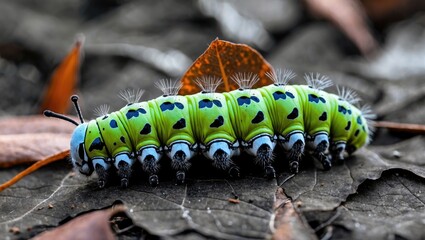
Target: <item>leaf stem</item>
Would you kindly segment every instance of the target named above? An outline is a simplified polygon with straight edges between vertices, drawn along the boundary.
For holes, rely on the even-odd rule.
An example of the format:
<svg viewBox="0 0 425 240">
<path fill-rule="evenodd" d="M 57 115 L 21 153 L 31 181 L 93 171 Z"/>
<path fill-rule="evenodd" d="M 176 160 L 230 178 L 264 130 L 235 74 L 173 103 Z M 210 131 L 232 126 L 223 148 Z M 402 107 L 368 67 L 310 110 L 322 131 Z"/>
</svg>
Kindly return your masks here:
<svg viewBox="0 0 425 240">
<path fill-rule="evenodd" d="M 52 155 L 51 156 L 37 162 L 32 165 L 23 171 L 13 177 L 13 178 L 6 182 L 0 185 L 0 192 L 8 188 L 26 176 L 34 172 L 40 168 L 53 162 L 58 161 L 63 159 L 70 154 L 70 150 L 65 150 L 65 151 Z"/>
</svg>

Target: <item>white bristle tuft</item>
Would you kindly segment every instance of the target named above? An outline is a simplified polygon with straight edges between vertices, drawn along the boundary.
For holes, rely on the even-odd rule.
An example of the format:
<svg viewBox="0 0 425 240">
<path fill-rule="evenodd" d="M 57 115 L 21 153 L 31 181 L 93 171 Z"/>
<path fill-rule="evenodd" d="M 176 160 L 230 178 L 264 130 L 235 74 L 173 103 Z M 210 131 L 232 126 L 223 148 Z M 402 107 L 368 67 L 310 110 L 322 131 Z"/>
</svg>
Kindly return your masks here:
<svg viewBox="0 0 425 240">
<path fill-rule="evenodd" d="M 182 83 L 178 80 L 164 79 L 158 80 L 160 81 L 155 82 L 155 86 L 162 91 L 164 96 L 169 96 L 178 95 L 178 93 L 181 87 L 182 87 Z"/>
<path fill-rule="evenodd" d="M 360 100 L 360 99 L 355 91 L 351 89 L 345 87 L 341 87 L 337 86 L 337 92 L 339 97 L 344 100 L 351 104 L 357 104 Z"/>
<path fill-rule="evenodd" d="M 368 139 L 367 144 L 369 144 L 374 134 L 376 129 L 375 126 L 375 120 L 377 116 L 373 112 L 370 106 L 368 105 L 362 105 L 360 109 L 361 112 L 363 117 L 366 119 L 368 128 Z"/>
<path fill-rule="evenodd" d="M 308 85 L 314 89 L 321 90 L 325 89 L 333 85 L 332 81 L 326 75 L 322 75 L 319 73 L 308 73 L 310 74 L 305 74 L 305 76 L 304 77 Z"/>
<path fill-rule="evenodd" d="M 110 106 L 106 104 L 102 104 L 104 105 L 101 105 L 97 107 L 93 110 L 95 116 L 100 117 L 104 116 L 109 114 Z"/>
<path fill-rule="evenodd" d="M 203 76 L 199 78 L 196 78 L 195 82 L 202 90 L 202 92 L 210 93 L 214 93 L 219 85 L 222 84 L 222 79 L 218 77 L 214 76 Z"/>
<path fill-rule="evenodd" d="M 243 73 L 237 73 L 231 77 L 232 80 L 236 83 L 237 83 L 240 89 L 250 89 L 260 80 L 258 76 L 258 75 L 251 72 L 247 73 L 245 72 Z"/>
<path fill-rule="evenodd" d="M 266 74 L 275 84 L 280 85 L 287 85 L 289 81 L 296 77 L 296 74 L 290 69 L 283 69 L 285 70 L 280 69 L 276 69 L 276 71 L 268 72 Z"/>
<path fill-rule="evenodd" d="M 139 102 L 139 101 L 144 93 L 146 91 L 142 89 L 134 90 L 136 89 L 127 89 L 119 92 L 119 97 L 125 101 L 129 104 Z"/>
</svg>

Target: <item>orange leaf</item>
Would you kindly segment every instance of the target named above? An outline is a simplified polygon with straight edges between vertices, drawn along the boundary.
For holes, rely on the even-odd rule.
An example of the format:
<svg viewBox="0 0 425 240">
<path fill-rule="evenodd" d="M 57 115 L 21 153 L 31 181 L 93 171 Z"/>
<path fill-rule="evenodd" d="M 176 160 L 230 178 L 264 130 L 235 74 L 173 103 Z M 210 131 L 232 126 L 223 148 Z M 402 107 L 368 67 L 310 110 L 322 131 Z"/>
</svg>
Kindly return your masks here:
<svg viewBox="0 0 425 240">
<path fill-rule="evenodd" d="M 44 232 L 37 236 L 33 238 L 34 240 L 53 239 L 60 239 L 64 240 L 71 239 L 78 239 L 82 240 L 87 239 L 93 240 L 102 239 L 111 240 L 116 239 L 116 235 L 112 232 L 109 219 L 118 213 L 125 211 L 125 206 L 119 206 L 109 209 L 96 211 L 85 214 L 74 219 L 61 226 L 49 231 Z"/>
<path fill-rule="evenodd" d="M 64 113 L 68 110 L 69 106 L 69 100 L 70 96 L 74 93 L 76 84 L 78 80 L 78 74 L 80 63 L 80 56 L 82 45 L 83 47 L 84 38 L 80 37 L 76 42 L 73 48 L 70 52 L 56 69 L 51 78 L 50 83 L 44 96 L 40 109 L 40 113 L 47 109 L 51 110 L 58 113 Z"/>
<path fill-rule="evenodd" d="M 195 80 L 203 76 L 213 76 L 222 78 L 223 82 L 217 90 L 219 92 L 237 89 L 238 87 L 231 79 L 232 76 L 237 73 L 253 73 L 258 75 L 260 79 L 254 87 L 259 87 L 270 84 L 271 80 L 264 73 L 272 71 L 271 65 L 255 50 L 244 44 L 237 44 L 217 39 L 212 42 L 208 48 L 192 65 L 186 72 L 182 78 L 181 81 L 183 85 L 179 93 L 182 94 L 192 94 L 198 92 L 200 90 L 195 83 Z"/>
</svg>

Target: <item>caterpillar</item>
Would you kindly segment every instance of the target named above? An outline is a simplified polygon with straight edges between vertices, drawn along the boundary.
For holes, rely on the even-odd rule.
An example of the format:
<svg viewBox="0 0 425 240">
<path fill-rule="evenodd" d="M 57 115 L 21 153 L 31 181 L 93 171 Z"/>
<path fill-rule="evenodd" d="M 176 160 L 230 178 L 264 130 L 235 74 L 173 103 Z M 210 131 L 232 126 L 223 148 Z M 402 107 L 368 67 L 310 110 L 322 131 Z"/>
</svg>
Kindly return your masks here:
<svg viewBox="0 0 425 240">
<path fill-rule="evenodd" d="M 46 110 L 45 116 L 65 119 L 77 126 L 72 135 L 70 145 L 71 160 L 76 170 L 85 175 L 97 174 L 99 187 L 105 187 L 113 170 L 117 172 L 122 187 L 128 186 L 133 164 L 139 160 L 143 169 L 148 175 L 149 184 L 153 186 L 158 184 L 159 161 L 163 155 L 168 155 L 178 183 L 183 183 L 191 164 L 190 159 L 197 154 L 201 154 L 212 161 L 213 166 L 227 172 L 231 176 L 236 177 L 240 175 L 238 166 L 232 161 L 232 157 L 238 155 L 243 151 L 251 155 L 257 164 L 262 167 L 266 177 L 271 178 L 277 177 L 272 165 L 274 148 L 278 143 L 285 150 L 289 168 L 292 173 L 297 173 L 299 169 L 299 161 L 306 150 L 321 163 L 325 170 L 331 169 L 332 162 L 343 162 L 346 154 L 350 155 L 355 151 L 369 143 L 373 131 L 371 121 L 373 115 L 368 107 L 355 107 L 359 99 L 353 91 L 338 88 L 338 95 L 323 91 L 333 84 L 328 77 L 318 74 L 305 74 L 306 85 L 288 85 L 288 81 L 294 78 L 295 74 L 289 70 L 277 70 L 266 74 L 274 82 L 270 85 L 255 89 L 251 88 L 259 79 L 257 75 L 249 73 L 239 73 L 231 78 L 238 84 L 239 89 L 222 93 L 214 92 L 222 80 L 212 77 L 205 77 L 195 81 L 201 89 L 199 93 L 185 96 L 177 95 L 182 83 L 169 81 L 159 81 L 156 86 L 163 91 L 163 95 L 152 100 L 139 102 L 142 92 L 129 92 L 121 94 L 128 104 L 116 112 L 107 113 L 103 110 L 98 118 L 85 123 L 75 95 L 71 97 L 81 123 L 77 122 L 66 116 Z"/>
</svg>

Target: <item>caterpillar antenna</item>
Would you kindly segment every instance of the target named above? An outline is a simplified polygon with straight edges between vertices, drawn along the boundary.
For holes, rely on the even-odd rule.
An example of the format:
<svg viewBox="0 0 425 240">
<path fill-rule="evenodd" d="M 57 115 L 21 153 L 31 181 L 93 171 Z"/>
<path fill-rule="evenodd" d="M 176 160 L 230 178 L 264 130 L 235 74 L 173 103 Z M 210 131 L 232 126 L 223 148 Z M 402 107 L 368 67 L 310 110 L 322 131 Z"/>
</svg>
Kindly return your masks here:
<svg viewBox="0 0 425 240">
<path fill-rule="evenodd" d="M 77 95 L 73 95 L 72 97 L 71 95 L 71 100 L 73 103 L 77 113 L 82 124 L 83 122 L 84 124 L 84 120 L 82 114 L 82 113 L 78 104 L 78 97 Z"/>
<path fill-rule="evenodd" d="M 54 112 L 49 110 L 46 110 L 42 113 L 47 117 L 52 117 L 61 119 L 67 121 L 76 125 L 77 127 L 79 124 L 77 122 L 70 118 L 64 115 L 57 113 Z"/>
</svg>

